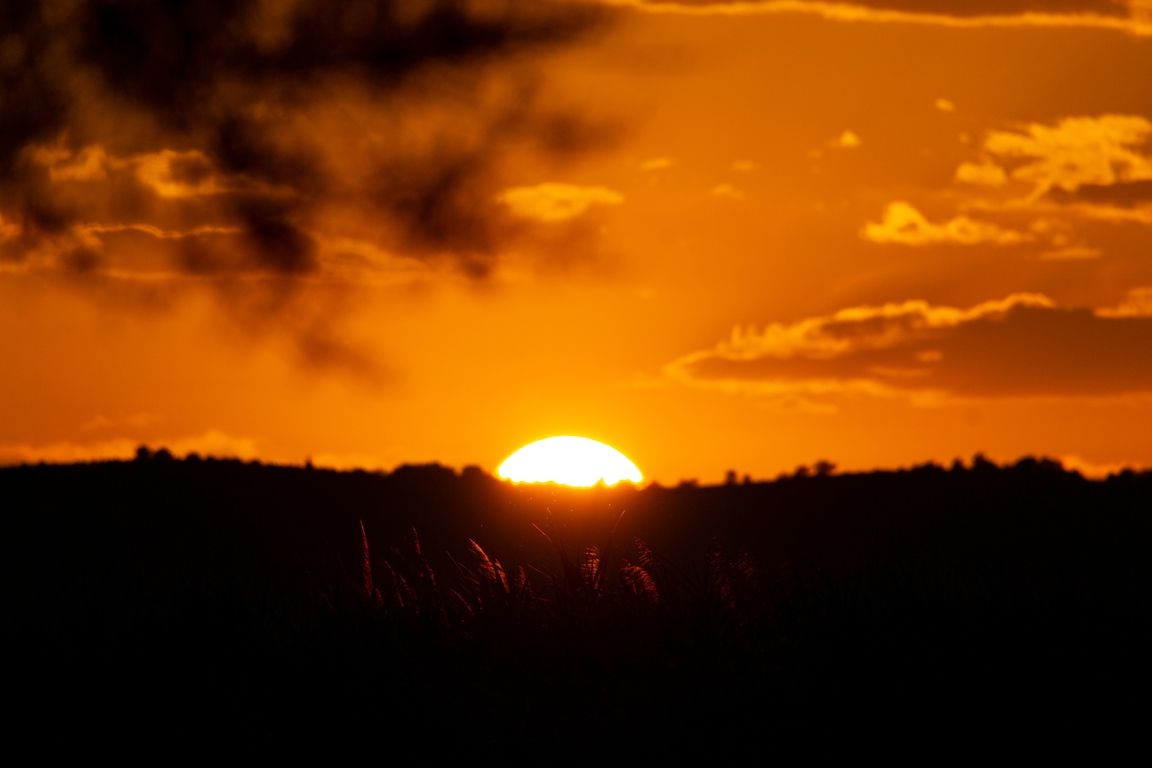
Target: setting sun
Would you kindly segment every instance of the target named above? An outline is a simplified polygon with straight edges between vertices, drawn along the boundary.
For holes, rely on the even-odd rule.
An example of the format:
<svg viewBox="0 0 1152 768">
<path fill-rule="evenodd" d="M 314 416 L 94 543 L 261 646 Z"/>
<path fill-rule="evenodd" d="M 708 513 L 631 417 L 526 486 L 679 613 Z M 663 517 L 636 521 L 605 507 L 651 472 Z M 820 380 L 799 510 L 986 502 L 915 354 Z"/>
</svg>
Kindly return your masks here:
<svg viewBox="0 0 1152 768">
<path fill-rule="evenodd" d="M 570 486 L 589 487 L 601 482 L 611 486 L 625 480 L 636 484 L 642 480 L 642 474 L 633 462 L 617 450 L 603 443 L 587 438 L 575 436 L 557 436 L 540 440 L 523 447 L 507 458 L 498 469 L 498 476 L 514 482 L 552 482 Z"/>
</svg>

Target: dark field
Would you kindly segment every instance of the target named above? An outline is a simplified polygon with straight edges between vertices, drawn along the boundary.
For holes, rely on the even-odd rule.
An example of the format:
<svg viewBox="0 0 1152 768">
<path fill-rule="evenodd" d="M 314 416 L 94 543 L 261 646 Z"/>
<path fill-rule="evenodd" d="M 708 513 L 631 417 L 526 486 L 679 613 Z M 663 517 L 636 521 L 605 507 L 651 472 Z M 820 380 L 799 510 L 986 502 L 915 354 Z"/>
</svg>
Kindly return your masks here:
<svg viewBox="0 0 1152 768">
<path fill-rule="evenodd" d="M 840 476 L 788 477 L 775 482 L 711 487 L 573 490 L 507 486 L 475 470 L 407 466 L 387 475 L 254 465 L 230 461 L 151 459 L 132 462 L 0 469 L 10 647 L 6 660 L 9 748 L 29 746 L 37 758 L 109 756 L 162 763 L 186 757 L 358 759 L 404 765 L 444 758 L 512 764 L 762 764 L 781 758 L 892 756 L 933 764 L 957 755 L 978 759 L 1080 757 L 1097 760 L 1126 747 L 1147 758 L 1152 624 L 1152 474 L 1127 473 L 1094 483 L 1046 461 Z"/>
</svg>

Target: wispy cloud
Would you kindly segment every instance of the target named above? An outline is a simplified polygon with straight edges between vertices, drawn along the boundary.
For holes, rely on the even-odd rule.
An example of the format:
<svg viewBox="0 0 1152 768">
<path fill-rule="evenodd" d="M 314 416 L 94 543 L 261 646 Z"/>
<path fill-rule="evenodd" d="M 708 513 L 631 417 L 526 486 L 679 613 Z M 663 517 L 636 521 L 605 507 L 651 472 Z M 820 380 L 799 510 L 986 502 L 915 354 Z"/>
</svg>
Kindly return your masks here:
<svg viewBox="0 0 1152 768">
<path fill-rule="evenodd" d="M 899 201 L 888 204 L 881 222 L 868 222 L 859 233 L 865 239 L 878 244 L 896 244 L 910 246 L 921 246 L 947 244 L 960 245 L 1015 245 L 1035 239 L 1031 234 L 1003 228 L 993 223 L 976 220 L 964 215 L 960 215 L 940 223 L 930 221 L 910 203 Z"/>
<path fill-rule="evenodd" d="M 726 183 L 721 183 L 714 186 L 709 190 L 709 194 L 714 197 L 725 200 L 736 201 L 744 200 L 746 196 L 745 192 L 740 188 L 732 184 Z"/>
<path fill-rule="evenodd" d="M 544 222 L 558 222 L 571 220 L 584 214 L 595 206 L 616 206 L 624 202 L 624 195 L 607 187 L 594 185 L 586 186 L 553 182 L 547 182 L 535 185 L 515 187 L 505 190 L 496 198 L 518 217 Z"/>
<path fill-rule="evenodd" d="M 640 163 L 640 169 L 649 172 L 655 172 L 667 170 L 675 166 L 675 159 L 663 156 L 646 159 Z"/>
<path fill-rule="evenodd" d="M 1072 192 L 1089 185 L 1104 186 L 1152 180 L 1152 154 L 1148 153 L 1152 132 L 1152 122 L 1142 116 L 1106 114 L 1098 116 L 1067 117 L 1052 125 L 1032 123 L 1015 130 L 996 130 L 989 133 L 983 143 L 984 150 L 1006 167 L 1012 179 L 1033 185 L 1036 197 L 1055 189 Z"/>
<path fill-rule="evenodd" d="M 965 162 L 958 166 L 954 176 L 955 180 L 962 183 L 988 187 L 1002 187 L 1008 180 L 1008 175 L 1002 167 L 991 161 L 986 160 L 979 162 Z"/>
<path fill-rule="evenodd" d="M 962 163 L 955 172 L 955 181 L 966 185 L 983 187 L 983 193 L 965 202 L 964 211 L 1016 216 L 1033 215 L 1031 232 L 1050 246 L 1041 256 L 1042 260 L 1085 258 L 1100 251 L 1074 231 L 1088 221 L 1122 225 L 1152 225 L 1152 121 L 1140 115 L 1105 114 L 1094 116 L 1070 116 L 1051 123 L 1032 123 L 989 131 L 979 147 L 980 157 Z M 1059 221 L 1059 227 L 1048 226 Z"/>
</svg>

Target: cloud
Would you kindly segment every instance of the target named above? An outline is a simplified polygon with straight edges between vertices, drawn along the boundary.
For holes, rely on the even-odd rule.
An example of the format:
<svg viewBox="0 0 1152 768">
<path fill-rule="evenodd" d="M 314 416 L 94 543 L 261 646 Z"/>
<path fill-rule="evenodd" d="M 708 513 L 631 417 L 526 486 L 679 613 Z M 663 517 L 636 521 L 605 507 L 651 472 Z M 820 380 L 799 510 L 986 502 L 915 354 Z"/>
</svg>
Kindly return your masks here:
<svg viewBox="0 0 1152 768">
<path fill-rule="evenodd" d="M 1046 251 L 1040 254 L 1040 261 L 1090 261 L 1104 256 L 1104 251 L 1085 245 L 1067 245 L 1051 251 Z"/>
<path fill-rule="evenodd" d="M 182 151 L 163 150 L 119 162 L 133 168 L 137 180 L 159 197 L 171 199 L 205 197 L 217 195 L 250 193 L 259 194 L 262 190 L 250 180 L 243 177 L 225 177 L 217 171 L 211 158 L 197 150 Z"/>
<path fill-rule="evenodd" d="M 201 434 L 160 440 L 142 441 L 127 437 L 121 437 L 82 442 L 63 441 L 37 444 L 25 443 L 0 444 L 0 466 L 39 462 L 68 463 L 103 460 L 123 460 L 132 458 L 137 448 L 144 442 L 156 448 L 166 447 L 176 456 L 182 457 L 190 453 L 197 453 L 206 456 L 252 459 L 258 457 L 257 444 L 250 438 L 233 436 L 219 430 L 209 430 Z"/>
<path fill-rule="evenodd" d="M 1152 286 L 1142 286 L 1130 290 L 1122 301 L 1116 306 L 1099 310 L 1098 314 L 1103 317 L 1124 318 L 1152 318 Z"/>
<path fill-rule="evenodd" d="M 648 172 L 653 172 L 667 170 L 675 166 L 675 161 L 673 158 L 661 156 L 648 159 L 642 162 L 640 165 L 641 170 Z"/>
<path fill-rule="evenodd" d="M 1046 217 L 1035 220 L 1029 228 L 1038 235 L 1047 236 L 1054 231 L 1068 231 L 1076 224 L 1084 221 L 1117 224 L 1152 225 L 1152 204 L 1141 204 L 1136 202 L 1131 205 L 1093 203 L 1078 199 L 1078 195 L 1065 195 L 1056 193 L 1037 199 L 975 199 L 965 203 L 968 210 L 1017 215 L 1023 213 Z M 1051 227 L 1046 230 L 1043 222 L 1050 224 L 1061 222 L 1060 227 Z M 1057 238 L 1052 243 L 1058 246 L 1062 245 Z M 1069 238 L 1065 235 L 1061 235 L 1066 244 Z"/>
<path fill-rule="evenodd" d="M 0 242 L 15 239 L 21 235 L 22 231 L 21 227 L 14 222 L 6 221 L 2 215 L 0 215 Z"/>
<path fill-rule="evenodd" d="M 813 15 L 830 21 L 930 25 L 958 28 L 1015 28 L 1019 27 L 1104 29 L 1144 36 L 1152 35 L 1152 20 L 1145 0 L 985 0 L 858 0 L 854 2 L 836 2 L 828 0 L 599 0 L 604 5 L 629 8 L 647 13 L 734 16 L 772 14 L 800 14 Z"/>
<path fill-rule="evenodd" d="M 107 177 L 107 170 L 110 160 L 101 146 L 89 146 L 78 152 L 63 146 L 52 147 L 48 146 L 40 146 L 31 148 L 28 155 L 31 161 L 47 168 L 51 181 L 91 181 L 102 180 Z"/>
<path fill-rule="evenodd" d="M 912 246 L 920 246 L 944 244 L 969 245 L 985 244 L 1002 245 L 1014 245 L 1034 239 L 1031 234 L 1005 229 L 991 223 L 980 221 L 961 215 L 939 224 L 933 223 L 908 202 L 897 201 L 888 205 L 880 223 L 868 222 L 861 231 L 861 237 L 877 244 L 896 244 Z"/>
<path fill-rule="evenodd" d="M 68 2 L 3 3 L 0 17 L 0 218 L 20 231 L 0 242 L 0 266 L 105 279 L 142 273 L 219 277 L 227 303 L 287 314 L 300 308 L 286 297 L 330 276 L 322 241 L 363 239 L 400 258 L 449 263 L 471 277 L 483 276 L 524 231 L 496 200 L 513 160 L 549 170 L 605 144 L 617 129 L 567 106 L 554 91 L 543 87 L 540 66 L 547 53 L 585 38 L 607 17 L 604 9 L 585 3 L 390 3 L 356 0 L 333 4 L 316 0 L 181 0 L 160 4 L 143 0 L 72 0 Z M 146 258 L 138 239 L 122 236 L 130 230 L 159 237 L 180 232 Z M 277 300 L 237 300 L 237 290 L 252 294 L 273 285 Z"/>
<path fill-rule="evenodd" d="M 1045 252 L 1040 256 L 1040 260 L 1051 261 L 1078 261 L 1093 260 L 1101 258 L 1103 254 L 1101 250 L 1085 246 L 1068 246 Z"/>
<path fill-rule="evenodd" d="M 962 162 L 952 175 L 955 182 L 983 189 L 979 195 L 963 199 L 954 218 L 935 224 L 907 202 L 897 201 L 889 205 L 881 222 L 866 223 L 860 235 L 873 242 L 924 245 L 947 243 L 1009 245 L 1033 241 L 1044 246 L 1037 259 L 1052 262 L 1102 258 L 1104 251 L 1077 231 L 1084 223 L 1097 222 L 1119 225 L 1152 226 L 1152 121 L 1140 115 L 1106 114 L 1091 116 L 1068 116 L 1049 123 L 1030 123 L 987 131 L 975 158 Z M 1014 230 L 972 217 L 980 213 L 1005 217 L 1032 217 L 1026 231 Z"/>
<path fill-rule="evenodd" d="M 1112 184 L 1083 184 L 1073 191 L 1054 190 L 1049 197 L 1057 203 L 1070 204 L 1101 205 L 1122 208 L 1136 208 L 1152 204 L 1152 178 L 1143 180 L 1119 182 Z"/>
<path fill-rule="evenodd" d="M 955 104 L 950 100 L 945 98 L 937 98 L 934 102 L 934 106 L 938 111 L 948 113 L 954 112 L 956 108 Z"/>
<path fill-rule="evenodd" d="M 1078 472 L 1083 476 L 1094 479 L 1104 479 L 1111 475 L 1118 474 L 1125 470 L 1140 467 L 1140 462 L 1110 461 L 1098 461 L 1085 458 L 1075 454 L 1067 454 L 1059 457 L 1059 461 L 1065 469 Z"/>
<path fill-rule="evenodd" d="M 1001 191 L 998 196 L 968 201 L 967 209 L 1044 216 L 1050 222 L 1065 222 L 1055 237 L 1048 238 L 1040 219 L 1034 221 L 1032 231 L 1042 239 L 1047 238 L 1052 248 L 1042 259 L 1088 258 L 1099 253 L 1092 247 L 1068 248 L 1073 240 L 1062 231 L 1079 222 L 1101 222 L 1118 225 L 1152 226 L 1152 120 L 1136 115 L 1069 116 L 1049 124 L 1033 123 L 988 132 L 981 146 L 981 158 L 960 164 L 955 173 L 955 181 Z"/>
<path fill-rule="evenodd" d="M 1122 306 L 1097 310 L 1059 307 L 1047 297 L 1033 294 L 1015 294 L 968 308 L 937 306 L 921 301 L 849 308 L 830 315 L 786 323 L 772 323 L 761 329 L 735 329 L 729 339 L 713 348 L 687 355 L 666 366 L 666 374 L 682 383 L 727 391 L 809 395 L 853 393 L 880 396 L 987 398 L 1002 397 L 1103 397 L 1152 392 L 1152 355 L 1148 355 L 1148 339 L 1152 337 L 1152 291 L 1139 288 Z"/>
<path fill-rule="evenodd" d="M 593 206 L 613 206 L 621 204 L 624 200 L 623 194 L 603 186 L 584 186 L 553 182 L 547 182 L 531 186 L 524 186 L 507 189 L 498 195 L 497 199 L 511 210 L 513 214 L 519 217 L 544 222 L 558 222 L 571 220 L 584 214 Z"/>
<path fill-rule="evenodd" d="M 1107 114 L 1098 116 L 1067 117 L 1052 125 L 1033 123 L 1011 131 L 991 131 L 984 141 L 983 149 L 1006 166 L 1011 178 L 1034 185 L 1036 197 L 1055 189 L 1070 193 L 1086 186 L 1104 186 L 1152 180 L 1152 154 L 1147 153 L 1152 136 L 1152 122 L 1142 116 Z"/>
<path fill-rule="evenodd" d="M 850 130 L 846 130 L 838 137 L 830 143 L 831 146 L 842 149 L 855 149 L 862 145 L 862 139 L 854 132 Z"/>
<path fill-rule="evenodd" d="M 1069 216 L 1074 216 L 1088 220 L 1104 222 L 1114 224 L 1134 224 L 1152 226 L 1152 205 L 1133 207 L 1110 205 L 1100 205 L 1085 203 L 1077 203 L 1069 205 L 1060 205 L 1052 207 L 1057 211 Z"/>
<path fill-rule="evenodd" d="M 1000 166 L 990 161 L 986 160 L 978 163 L 964 162 L 958 167 L 955 173 L 955 180 L 960 182 L 979 186 L 996 187 L 1003 186 L 1008 181 L 1007 173 Z"/>
<path fill-rule="evenodd" d="M 722 183 L 714 186 L 708 191 L 710 195 L 717 198 L 734 201 L 742 201 L 746 196 L 743 190 L 731 184 Z"/>
<path fill-rule="evenodd" d="M 502 159 L 513 148 L 555 158 L 580 152 L 596 141 L 595 130 L 543 100 L 530 66 L 532 54 L 570 41 L 589 29 L 598 16 L 592 8 L 569 4 L 513 2 L 500 7 L 465 3 L 396 4 L 361 1 L 341 3 L 338 10 L 318 0 L 277 3 L 243 0 L 157 4 L 141 1 L 78 0 L 74 3 L 28 4 L 0 15 L 0 37 L 20 44 L 0 76 L 0 210 L 28 224 L 29 236 L 59 235 L 95 214 L 136 220 L 142 210 L 199 219 L 197 225 L 243 227 L 252 267 L 290 273 L 317 268 L 310 229 L 337 218 L 386 230 L 392 247 L 413 256 L 441 255 L 489 259 L 502 245 L 500 210 L 491 203 Z M 116 169 L 131 177 L 107 181 Z"/>
</svg>

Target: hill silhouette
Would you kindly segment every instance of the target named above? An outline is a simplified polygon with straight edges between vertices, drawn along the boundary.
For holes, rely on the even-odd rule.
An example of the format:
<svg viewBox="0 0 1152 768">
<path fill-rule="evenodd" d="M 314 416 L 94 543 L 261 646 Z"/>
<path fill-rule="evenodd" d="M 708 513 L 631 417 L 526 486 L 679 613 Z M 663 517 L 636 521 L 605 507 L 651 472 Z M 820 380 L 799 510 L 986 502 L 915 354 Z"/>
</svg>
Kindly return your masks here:
<svg viewBox="0 0 1152 768">
<path fill-rule="evenodd" d="M 505 484 L 472 467 L 404 466 L 391 473 L 343 472 L 141 452 L 136 461 L 1 469 L 0 490 L 9 573 L 10 695 L 20 710 L 12 731 L 44 757 L 109 754 L 147 759 L 231 755 L 261 758 L 370 756 L 383 761 L 476 759 L 565 764 L 601 760 L 650 764 L 745 763 L 788 757 L 853 757 L 868 753 L 933 760 L 948 756 L 1103 754 L 1139 744 L 1146 727 L 1152 621 L 1152 473 L 1127 472 L 1094 482 L 1043 459 L 858 474 L 802 473 L 765 483 L 573 489 Z"/>
</svg>

